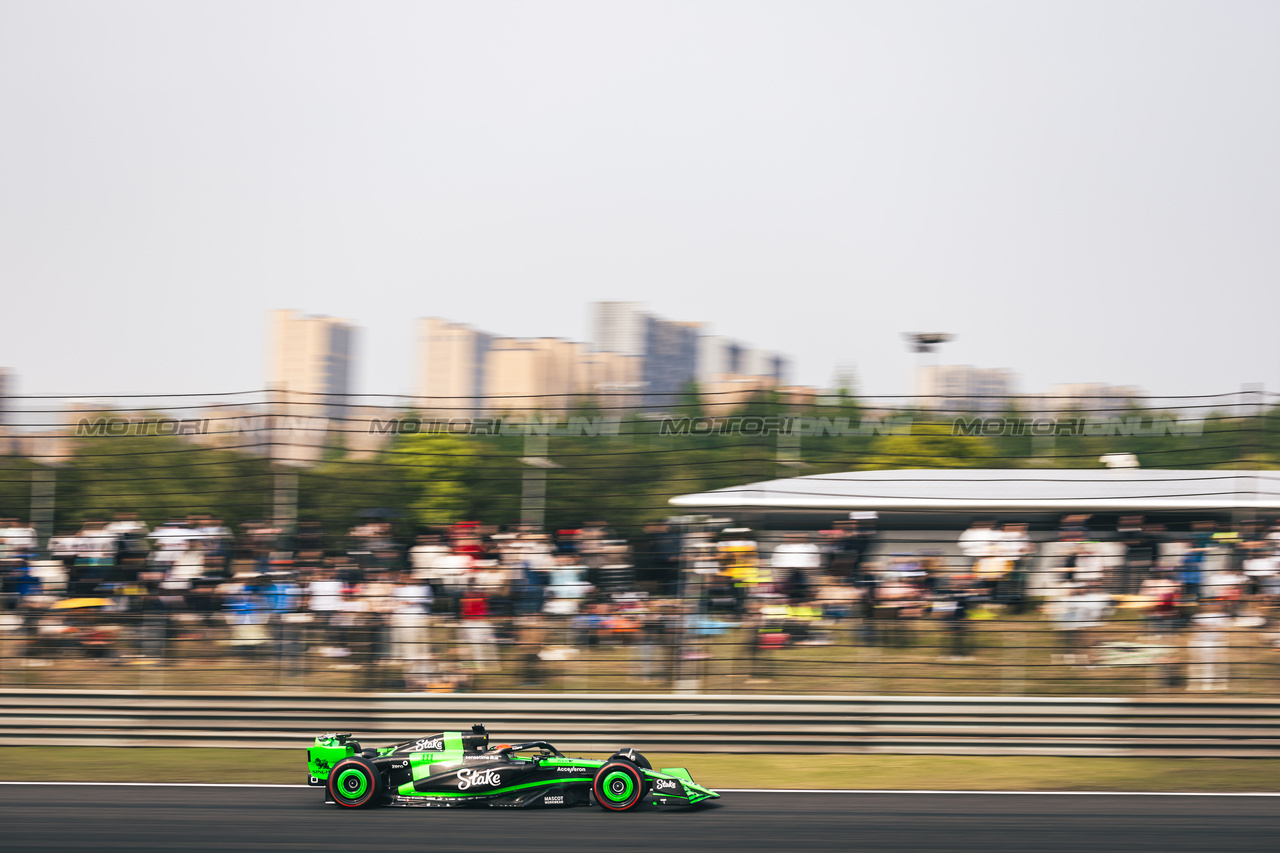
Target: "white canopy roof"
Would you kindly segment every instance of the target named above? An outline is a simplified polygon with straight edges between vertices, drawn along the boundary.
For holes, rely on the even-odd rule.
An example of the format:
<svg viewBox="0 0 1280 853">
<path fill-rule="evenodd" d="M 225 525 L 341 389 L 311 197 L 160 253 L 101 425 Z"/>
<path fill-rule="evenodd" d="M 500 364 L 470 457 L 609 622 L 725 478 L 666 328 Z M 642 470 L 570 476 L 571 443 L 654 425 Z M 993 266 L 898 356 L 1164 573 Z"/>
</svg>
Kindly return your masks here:
<svg viewBox="0 0 1280 853">
<path fill-rule="evenodd" d="M 1244 470 L 1092 469 L 899 469 L 811 475 L 759 482 L 670 498 L 669 504 L 687 509 L 842 510 L 977 512 L 1015 511 L 1019 512 L 1220 511 L 1236 509 L 1280 510 L 1280 471 Z"/>
</svg>

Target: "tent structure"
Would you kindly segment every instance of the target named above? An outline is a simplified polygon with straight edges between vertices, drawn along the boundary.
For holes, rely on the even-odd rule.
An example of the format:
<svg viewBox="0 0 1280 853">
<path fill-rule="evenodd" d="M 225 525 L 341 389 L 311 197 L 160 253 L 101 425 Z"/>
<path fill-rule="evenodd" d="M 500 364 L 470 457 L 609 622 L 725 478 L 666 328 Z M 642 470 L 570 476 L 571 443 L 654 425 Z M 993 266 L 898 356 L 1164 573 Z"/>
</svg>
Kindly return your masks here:
<svg viewBox="0 0 1280 853">
<path fill-rule="evenodd" d="M 776 517 L 805 518 L 815 521 L 865 511 L 907 520 L 960 523 L 976 515 L 1015 517 L 1030 520 L 1055 518 L 1068 513 L 1111 514 L 1115 513 L 1208 518 L 1243 514 L 1268 520 L 1280 515 L 1280 471 L 1246 470 L 1094 469 L 905 469 L 818 474 L 758 482 L 670 498 L 670 505 L 692 512 L 712 512 L 744 518 Z"/>
</svg>

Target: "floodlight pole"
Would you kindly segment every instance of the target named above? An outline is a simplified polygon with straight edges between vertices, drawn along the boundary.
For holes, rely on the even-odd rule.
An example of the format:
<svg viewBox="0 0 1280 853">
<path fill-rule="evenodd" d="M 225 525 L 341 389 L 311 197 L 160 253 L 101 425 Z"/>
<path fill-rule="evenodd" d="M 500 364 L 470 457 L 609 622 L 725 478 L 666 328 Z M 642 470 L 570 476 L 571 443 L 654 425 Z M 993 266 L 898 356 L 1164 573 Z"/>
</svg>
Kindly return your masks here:
<svg viewBox="0 0 1280 853">
<path fill-rule="evenodd" d="M 288 469 L 277 461 L 273 475 L 273 524 L 280 532 L 281 537 L 291 534 L 296 526 L 297 514 L 298 479 L 296 471 Z"/>
<path fill-rule="evenodd" d="M 273 385 L 268 389 L 267 406 L 269 445 L 267 456 L 271 470 L 272 484 L 272 524 L 278 531 L 277 542 L 286 535 L 292 533 L 296 525 L 298 485 L 297 472 L 292 466 L 301 461 L 292 459 L 288 454 L 291 446 L 284 441 L 285 416 L 291 412 L 287 390 Z"/>
<path fill-rule="evenodd" d="M 524 443 L 524 455 L 519 461 L 526 466 L 522 478 L 521 524 L 532 526 L 535 530 L 541 530 L 545 523 L 547 469 L 563 467 L 547 458 L 548 440 L 547 435 L 537 435 L 527 432 Z"/>
</svg>

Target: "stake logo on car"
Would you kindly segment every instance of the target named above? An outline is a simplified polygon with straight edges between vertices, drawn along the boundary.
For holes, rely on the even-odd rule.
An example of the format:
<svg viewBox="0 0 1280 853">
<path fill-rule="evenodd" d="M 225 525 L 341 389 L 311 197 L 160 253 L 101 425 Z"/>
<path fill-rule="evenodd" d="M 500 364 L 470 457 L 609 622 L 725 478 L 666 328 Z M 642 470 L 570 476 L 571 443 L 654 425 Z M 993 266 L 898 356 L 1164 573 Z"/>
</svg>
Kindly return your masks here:
<svg viewBox="0 0 1280 853">
<path fill-rule="evenodd" d="M 482 770 L 463 770 L 458 773 L 458 787 L 460 791 L 470 789 L 474 787 L 498 787 L 501 783 L 501 776 L 495 769 L 486 769 Z"/>
<path fill-rule="evenodd" d="M 443 749 L 443 742 L 442 738 L 430 738 L 428 739 L 421 739 L 415 742 L 412 747 L 412 751 L 439 751 Z"/>
</svg>

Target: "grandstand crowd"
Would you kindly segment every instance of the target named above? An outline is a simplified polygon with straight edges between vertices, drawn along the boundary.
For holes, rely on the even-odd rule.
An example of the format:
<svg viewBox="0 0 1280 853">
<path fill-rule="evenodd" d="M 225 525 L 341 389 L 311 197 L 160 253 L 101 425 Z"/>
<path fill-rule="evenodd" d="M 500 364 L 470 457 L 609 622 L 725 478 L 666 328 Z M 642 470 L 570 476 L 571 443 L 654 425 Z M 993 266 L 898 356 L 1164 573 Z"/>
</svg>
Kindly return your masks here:
<svg viewBox="0 0 1280 853">
<path fill-rule="evenodd" d="M 523 687 L 543 686 L 556 667 L 593 647 L 627 647 L 632 681 L 657 684 L 678 679 L 702 659 L 723 655 L 742 661 L 745 683 L 763 683 L 759 661 L 802 646 L 843 645 L 899 649 L 927 647 L 939 663 L 975 660 L 982 652 L 973 641 L 978 623 L 1038 619 L 1052 630 L 1051 663 L 1081 669 L 1135 662 L 1159 666 L 1170 688 L 1230 690 L 1230 635 L 1243 630 L 1274 651 L 1274 610 L 1280 595 L 1280 526 L 1197 521 L 1162 526 L 1133 515 L 1107 521 L 1067 514 L 1053 531 L 1030 531 L 1026 523 L 979 520 L 951 539 L 923 542 L 865 518 L 814 531 L 757 531 L 699 517 L 656 523 L 627 539 L 600 522 L 555 532 L 463 522 L 401 540 L 392 519 L 372 514 L 338 538 L 311 522 L 290 531 L 262 522 L 234 530 L 217 518 L 196 515 L 151 527 L 128 511 L 40 543 L 32 526 L 0 519 L 0 629 L 6 664 L 37 667 L 73 660 L 174 662 L 179 647 L 194 656 L 281 660 L 289 673 L 323 666 L 357 670 L 370 685 L 411 690 L 469 690 L 484 673 L 507 672 Z"/>
</svg>

